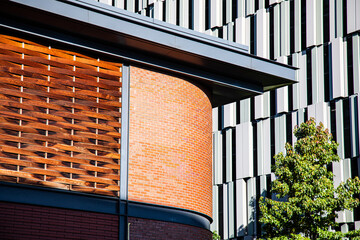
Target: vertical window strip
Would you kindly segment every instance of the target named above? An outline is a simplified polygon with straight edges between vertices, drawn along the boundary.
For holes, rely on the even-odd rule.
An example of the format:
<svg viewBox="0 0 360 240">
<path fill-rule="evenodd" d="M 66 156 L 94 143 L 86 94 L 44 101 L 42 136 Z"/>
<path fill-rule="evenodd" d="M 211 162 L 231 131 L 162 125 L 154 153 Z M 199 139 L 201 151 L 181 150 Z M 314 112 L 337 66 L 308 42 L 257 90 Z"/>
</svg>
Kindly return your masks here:
<svg viewBox="0 0 360 240">
<path fill-rule="evenodd" d="M 329 1 L 331 0 L 323 0 L 323 42 L 326 43 L 330 41 L 330 16 Z"/>
<path fill-rule="evenodd" d="M 274 57 L 274 10 L 273 6 L 270 6 L 269 11 L 269 19 L 270 17 L 269 25 L 270 23 L 269 32 L 269 38 L 270 44 L 269 42 L 270 54 L 270 59 L 272 60 L 276 59 Z"/>
<path fill-rule="evenodd" d="M 350 158 L 351 156 L 351 131 L 350 112 L 350 103 L 349 98 L 345 98 L 344 100 L 343 98 L 343 119 L 344 145 L 345 158 Z"/>
<path fill-rule="evenodd" d="M 336 106 L 335 101 L 331 101 L 330 104 L 330 112 L 331 110 L 330 114 L 331 128 L 330 130 L 334 141 L 336 141 L 337 138 L 336 133 Z"/>
<path fill-rule="evenodd" d="M 295 126 L 292 126 L 292 117 L 291 112 L 290 114 L 286 114 L 286 142 L 292 145 L 292 141 L 293 127 Z"/>
<path fill-rule="evenodd" d="M 258 9 L 259 11 L 259 0 L 254 0 L 255 2 L 255 13 Z"/>
<path fill-rule="evenodd" d="M 347 0 L 342 0 L 342 4 L 343 4 L 342 9 L 343 13 L 342 11 L 343 23 L 343 36 L 346 36 L 347 32 Z"/>
<path fill-rule="evenodd" d="M 301 0 L 301 49 L 304 50 L 306 49 L 306 0 Z"/>
<path fill-rule="evenodd" d="M 211 0 L 205 0 L 205 30 L 207 30 L 211 28 L 210 23 L 211 14 L 210 3 Z"/>
<path fill-rule="evenodd" d="M 324 50 L 324 84 L 325 90 L 324 88 L 325 94 L 325 101 L 328 102 L 330 101 L 331 95 L 331 88 L 330 65 L 330 48 L 329 44 L 324 44 L 323 48 Z"/>
<path fill-rule="evenodd" d="M 180 23 L 180 14 L 184 14 L 182 13 L 180 13 L 180 0 L 176 0 L 176 25 L 178 25 L 179 27 Z"/>
<path fill-rule="evenodd" d="M 189 21 L 189 29 L 192 29 L 193 31 L 194 27 L 194 3 L 193 1 L 195 0 L 189 0 L 189 15 L 188 13 Z"/>
<path fill-rule="evenodd" d="M 222 0 L 222 6 L 223 4 L 222 9 L 222 24 L 224 27 L 227 23 L 227 13 L 226 13 L 228 5 L 227 7 L 227 0 Z"/>
<path fill-rule="evenodd" d="M 238 11 L 237 13 L 238 9 L 238 1 L 236 0 L 232 0 L 232 21 L 235 22 L 235 20 L 236 20 L 238 16 Z"/>
<path fill-rule="evenodd" d="M 275 122 L 274 118 L 271 118 L 270 121 L 270 126 L 271 142 L 271 165 L 273 166 L 275 163 L 274 154 L 275 156 Z"/>
<path fill-rule="evenodd" d="M 167 8 L 166 4 L 167 5 L 166 1 L 163 1 L 162 4 L 163 4 L 162 7 L 163 7 L 162 12 L 163 18 L 162 16 L 163 21 L 166 21 L 167 17 L 166 19 L 167 15 L 166 17 L 166 6 Z"/>
<path fill-rule="evenodd" d="M 250 53 L 252 54 L 256 54 L 255 43 L 256 39 L 255 38 L 256 31 L 255 30 L 255 19 L 254 15 L 251 15 L 250 18 Z"/>
<path fill-rule="evenodd" d="M 231 144 L 232 154 L 231 158 L 232 170 L 232 181 L 235 181 L 236 179 L 236 148 L 236 129 L 233 127 L 231 130 L 232 135 Z M 238 154 L 240 154 L 239 152 Z"/>
<path fill-rule="evenodd" d="M 257 176 L 259 174 L 257 173 L 258 169 L 257 148 L 257 122 L 253 122 L 252 124 L 253 130 L 253 161 L 253 169 L 254 171 L 253 176 Z"/>
<path fill-rule="evenodd" d="M 346 39 L 347 45 L 347 64 L 348 90 L 348 96 L 350 96 L 354 94 L 354 81 L 353 56 L 353 45 L 352 36 L 348 36 Z"/>
<path fill-rule="evenodd" d="M 270 93 L 270 116 L 274 116 L 276 113 L 276 90 L 271 90 Z"/>
<path fill-rule="evenodd" d="M 295 11 L 294 13 L 295 5 L 294 0 L 290 0 L 290 54 L 294 53 L 295 51 Z"/>
<path fill-rule="evenodd" d="M 307 105 L 311 105 L 313 103 L 312 98 L 312 66 L 311 49 L 307 49 L 306 54 L 306 58 L 307 64 L 306 68 L 307 72 L 306 74 L 307 82 Z"/>
</svg>

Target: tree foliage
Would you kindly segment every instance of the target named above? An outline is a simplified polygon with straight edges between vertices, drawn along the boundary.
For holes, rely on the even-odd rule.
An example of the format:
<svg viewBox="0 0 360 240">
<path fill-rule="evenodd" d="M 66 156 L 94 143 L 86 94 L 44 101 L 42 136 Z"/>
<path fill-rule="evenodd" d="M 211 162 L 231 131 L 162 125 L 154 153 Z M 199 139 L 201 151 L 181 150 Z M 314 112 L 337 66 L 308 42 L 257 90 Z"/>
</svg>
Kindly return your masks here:
<svg viewBox="0 0 360 240">
<path fill-rule="evenodd" d="M 338 144 L 332 140 L 332 136 L 322 123 L 317 127 L 313 118 L 307 122 L 302 124 L 294 129 L 294 133 L 297 139 L 294 147 L 287 143 L 285 147 L 286 151 L 286 157 L 281 152 L 275 156 L 275 166 L 272 166 L 276 177 L 271 186 L 272 199 L 261 197 L 259 205 L 261 214 L 260 221 L 263 225 L 264 236 L 268 239 L 340 239 L 345 235 L 341 233 L 332 233 L 328 232 L 329 227 L 336 227 L 336 222 L 337 212 L 347 209 L 351 210 L 359 205 L 359 199 L 352 197 L 360 192 L 360 180 L 356 177 L 341 183 L 338 187 L 334 188 L 333 173 L 326 168 L 330 163 L 340 161 L 337 152 Z M 352 234 L 358 235 L 359 231 Z"/>
</svg>

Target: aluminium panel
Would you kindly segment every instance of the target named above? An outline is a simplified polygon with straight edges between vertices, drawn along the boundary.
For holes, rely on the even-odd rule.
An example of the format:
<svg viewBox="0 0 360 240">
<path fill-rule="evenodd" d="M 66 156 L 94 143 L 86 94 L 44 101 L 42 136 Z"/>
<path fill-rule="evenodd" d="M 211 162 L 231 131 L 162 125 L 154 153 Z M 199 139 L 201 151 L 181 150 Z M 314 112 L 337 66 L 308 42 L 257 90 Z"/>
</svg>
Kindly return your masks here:
<svg viewBox="0 0 360 240">
<path fill-rule="evenodd" d="M 329 1 L 329 27 L 330 41 L 331 41 L 337 37 L 336 30 L 336 0 L 333 0 Z"/>
<path fill-rule="evenodd" d="M 250 98 L 246 98 L 248 99 L 240 100 L 240 123 L 249 122 L 250 122 L 251 111 L 250 110 L 251 100 Z"/>
<path fill-rule="evenodd" d="M 153 11 L 154 13 L 154 19 L 156 19 L 162 21 L 163 19 L 163 9 L 164 5 L 162 1 L 157 1 L 155 2 L 154 3 Z"/>
<path fill-rule="evenodd" d="M 245 15 L 246 17 L 250 15 L 253 15 L 255 12 L 255 1 L 251 0 L 245 0 Z"/>
<path fill-rule="evenodd" d="M 222 184 L 223 182 L 223 144 L 221 131 L 217 131 L 213 132 L 213 167 L 214 169 L 213 170 L 214 184 Z"/>
<path fill-rule="evenodd" d="M 234 184 L 235 186 L 234 182 L 229 182 L 228 185 L 228 206 L 228 218 L 229 216 L 228 223 L 229 228 L 228 226 L 229 231 L 228 236 L 230 238 L 234 238 L 235 236 L 235 202 L 234 195 L 235 193 Z"/>
<path fill-rule="evenodd" d="M 223 151 L 225 150 L 225 160 L 226 166 L 225 172 L 226 176 L 225 177 L 225 181 L 228 182 L 232 181 L 233 177 L 233 129 L 230 128 L 223 131 L 223 134 L 225 134 L 225 148 Z"/>
<path fill-rule="evenodd" d="M 263 158 L 264 174 L 270 174 L 271 172 L 271 162 L 272 158 L 271 151 L 271 122 L 269 118 L 262 121 L 263 125 L 263 149 Z"/>
<path fill-rule="evenodd" d="M 218 186 L 213 186 L 213 195 L 212 205 L 213 213 L 218 213 L 219 211 L 219 200 L 218 193 L 219 195 Z M 219 234 L 219 218 L 218 220 L 219 214 L 213 214 L 213 221 L 211 225 L 210 224 L 210 229 L 213 233 L 213 231 L 217 231 Z"/>
<path fill-rule="evenodd" d="M 312 117 L 316 119 L 316 108 L 315 104 L 311 104 L 313 105 L 308 105 L 307 109 L 308 111 L 308 118 L 310 119 Z"/>
<path fill-rule="evenodd" d="M 291 113 L 291 123 L 292 131 L 296 125 L 297 127 L 298 125 L 298 111 L 295 111 Z M 292 145 L 294 146 L 297 139 L 296 138 L 294 134 L 292 134 Z"/>
<path fill-rule="evenodd" d="M 114 6 L 118 8 L 124 9 L 125 3 L 126 0 L 115 0 L 114 2 Z"/>
<path fill-rule="evenodd" d="M 241 44 L 249 46 L 250 44 L 250 34 L 248 34 L 250 31 L 250 18 L 240 17 L 238 17 L 235 21 L 235 42 Z"/>
<path fill-rule="evenodd" d="M 312 88 L 313 102 L 315 103 L 320 102 L 324 102 L 325 100 L 325 95 L 324 74 L 324 49 L 322 45 L 316 47 L 311 50 L 312 64 Z"/>
<path fill-rule="evenodd" d="M 318 125 L 321 121 L 323 123 L 325 128 L 330 129 L 331 125 L 330 124 L 330 108 L 329 103 L 325 102 L 320 102 L 315 104 L 315 116 L 316 122 Z"/>
<path fill-rule="evenodd" d="M 253 159 L 253 128 L 251 122 L 247 122 L 236 125 L 236 179 L 252 177 L 254 172 Z"/>
<path fill-rule="evenodd" d="M 177 5 L 176 0 L 167 0 L 166 3 L 166 7 L 165 11 L 166 13 L 165 17 L 165 21 L 171 24 L 176 24 L 177 17 L 176 15 L 177 9 Z"/>
<path fill-rule="evenodd" d="M 347 6 L 346 9 L 347 13 L 346 15 L 347 19 L 346 24 L 347 22 L 347 33 L 351 33 L 356 31 L 356 20 L 357 16 L 356 11 L 357 10 L 356 7 L 358 0 L 347 0 L 346 2 Z"/>
<path fill-rule="evenodd" d="M 353 70 L 354 88 L 354 92 L 356 93 L 360 93 L 360 36 L 359 34 L 355 34 L 352 38 L 352 42 L 353 46 L 352 45 L 353 53 Z M 360 20 L 360 15 L 359 18 Z"/>
<path fill-rule="evenodd" d="M 284 1 L 280 3 L 280 15 L 281 23 L 280 21 L 281 28 L 280 33 L 281 37 L 280 42 L 281 47 L 280 52 L 280 56 L 288 56 L 290 53 L 290 1 Z"/>
<path fill-rule="evenodd" d="M 351 132 L 350 130 L 351 136 L 351 157 L 355 157 L 359 156 L 359 127 L 358 114 L 359 97 L 356 95 L 354 95 L 349 98 L 350 103 L 350 125 Z"/>
<path fill-rule="evenodd" d="M 205 30 L 205 0 L 195 0 L 197 1 L 193 1 L 193 20 L 194 30 L 200 32 L 204 32 Z"/>
<path fill-rule="evenodd" d="M 305 108 L 301 108 L 297 110 L 297 114 L 298 112 L 297 117 L 298 125 L 300 125 L 302 123 L 306 122 L 307 119 L 305 119 Z"/>
<path fill-rule="evenodd" d="M 250 178 L 246 181 L 247 187 L 247 218 L 248 216 L 247 223 L 247 235 L 252 235 L 252 236 L 256 235 L 256 219 L 257 221 L 256 215 L 257 217 L 256 208 L 256 178 L 252 177 L 254 178 Z"/>
<path fill-rule="evenodd" d="M 331 41 L 336 38 L 342 37 L 343 35 L 343 5 L 342 7 L 343 0 L 331 0 L 329 4 L 330 24 L 330 41 Z"/>
<path fill-rule="evenodd" d="M 247 224 L 247 209 L 246 192 L 247 192 L 246 188 L 246 184 L 245 180 L 241 179 L 239 179 L 235 181 L 236 193 L 236 229 L 237 233 L 236 236 L 238 237 L 245 236 L 246 232 Z"/>
<path fill-rule="evenodd" d="M 265 173 L 264 156 L 264 136 L 265 136 L 263 132 L 264 132 L 263 121 L 259 121 L 254 124 L 256 124 L 257 134 L 257 147 L 256 145 L 257 151 L 257 176 L 266 174 Z"/>
<path fill-rule="evenodd" d="M 99 0 L 100 3 L 104 3 L 110 5 L 112 5 L 112 0 Z"/>
<path fill-rule="evenodd" d="M 180 1 L 180 5 L 179 14 L 180 12 L 179 21 L 179 25 L 183 27 L 188 28 L 189 26 L 189 1 L 177 0 Z"/>
<path fill-rule="evenodd" d="M 356 26 L 356 30 L 360 30 L 360 18 L 359 14 L 356 14 L 356 24 L 355 22 Z M 360 2 L 358 1 L 356 1 L 356 5 L 355 8 L 356 8 L 355 12 L 358 13 L 360 12 Z"/>
<path fill-rule="evenodd" d="M 338 156 L 342 159 L 346 158 L 345 157 L 344 140 L 344 122 L 343 115 L 344 117 L 343 110 L 343 100 L 339 99 L 341 100 L 336 101 L 335 105 L 336 111 L 336 141 L 339 145 L 337 151 Z"/>
<path fill-rule="evenodd" d="M 276 92 L 276 111 L 277 115 L 279 113 L 288 112 L 289 101 L 288 100 L 288 87 L 283 87 L 275 90 Z M 286 64 L 287 62 L 287 57 L 284 56 L 279 58 L 278 57 L 277 61 Z M 290 87 L 292 87 L 291 85 Z"/>
<path fill-rule="evenodd" d="M 229 26 L 225 25 L 221 27 L 222 29 L 223 34 L 222 35 L 222 39 L 227 40 L 229 40 L 228 36 L 229 37 L 228 27 Z"/>
<path fill-rule="evenodd" d="M 276 59 L 281 56 L 281 28 L 280 9 L 280 5 L 278 4 L 274 6 L 273 15 L 274 13 L 274 27 L 273 25 L 274 33 L 273 31 L 274 37 L 274 58 Z"/>
<path fill-rule="evenodd" d="M 223 5 L 222 1 L 214 0 L 210 0 L 210 11 L 211 15 L 210 20 L 210 26 L 211 28 L 218 27 L 222 27 L 223 24 L 222 23 L 223 18 L 222 17 L 223 9 Z"/>
<path fill-rule="evenodd" d="M 224 184 L 222 185 L 223 187 L 223 237 L 224 239 L 228 239 L 229 237 L 228 232 L 229 234 L 229 226 L 228 207 L 229 209 L 228 202 L 228 184 Z"/>
<path fill-rule="evenodd" d="M 219 126 L 219 111 L 220 111 L 219 107 L 216 107 L 212 109 L 212 131 L 214 132 L 218 130 Z"/>
<path fill-rule="evenodd" d="M 298 69 L 295 74 L 295 80 L 299 83 L 296 83 L 291 86 L 289 86 L 293 88 L 293 108 L 294 110 L 299 109 L 300 105 L 300 100 L 299 93 L 300 89 L 299 86 L 300 72 Z M 299 67 L 299 54 L 301 53 L 295 53 L 293 54 L 292 55 L 292 65 L 295 67 Z"/>
<path fill-rule="evenodd" d="M 332 65 L 332 90 L 333 98 L 346 97 L 347 95 L 347 76 L 346 74 L 347 70 L 346 66 L 347 62 L 346 57 L 346 42 L 342 39 L 344 38 L 340 37 L 335 39 L 331 42 L 331 49 L 332 57 L 331 55 Z"/>
<path fill-rule="evenodd" d="M 236 125 L 236 103 L 234 102 L 235 103 L 230 103 L 223 106 L 222 105 L 223 111 L 222 111 L 223 113 L 223 124 L 222 128 L 232 127 Z"/>
<path fill-rule="evenodd" d="M 274 122 L 275 120 L 275 154 L 277 154 L 281 152 L 285 155 L 286 154 L 285 150 L 286 136 L 286 115 L 283 115 L 275 117 Z"/>
<path fill-rule="evenodd" d="M 237 16 L 240 17 L 245 17 L 245 13 L 246 5 L 245 1 L 247 0 L 237 0 Z"/>
<path fill-rule="evenodd" d="M 268 92 L 266 92 L 261 95 L 255 96 L 255 119 L 261 119 L 270 117 L 270 93 Z"/>
<path fill-rule="evenodd" d="M 226 6 L 223 6 L 223 8 L 226 7 L 225 10 L 225 15 L 226 13 L 225 20 L 225 24 L 227 24 L 231 22 L 232 22 L 232 11 L 233 7 L 232 5 L 233 1 L 231 0 L 225 0 L 226 4 Z"/>
<path fill-rule="evenodd" d="M 269 14 L 266 9 L 261 9 L 256 12 L 255 17 L 256 27 L 255 25 L 256 31 L 256 54 L 261 57 L 268 58 L 269 56 L 269 40 L 268 42 L 269 34 Z"/>
<path fill-rule="evenodd" d="M 299 96 L 299 107 L 301 108 L 305 108 L 307 105 L 307 94 L 308 90 L 307 81 L 307 58 L 306 51 L 302 51 L 298 56 L 299 56 L 299 66 L 297 67 L 301 68 L 298 70 L 299 76 L 298 83 L 299 81 L 299 93 L 298 98 Z"/>
<path fill-rule="evenodd" d="M 294 40 L 292 41 L 295 41 L 294 46 L 295 49 L 293 50 L 296 52 L 300 52 L 301 50 L 301 43 L 302 39 L 301 28 L 301 0 L 294 0 Z"/>
<path fill-rule="evenodd" d="M 225 26 L 224 27 L 226 28 L 227 34 L 227 40 L 232 41 L 233 41 L 235 35 L 234 28 L 234 24 L 235 26 L 234 22 L 231 22 L 229 23 Z"/>
<path fill-rule="evenodd" d="M 322 22 L 323 10 L 322 1 L 306 0 L 306 46 L 309 47 L 313 46 L 318 45 L 323 42 L 322 41 L 322 27 L 323 23 Z"/>
</svg>

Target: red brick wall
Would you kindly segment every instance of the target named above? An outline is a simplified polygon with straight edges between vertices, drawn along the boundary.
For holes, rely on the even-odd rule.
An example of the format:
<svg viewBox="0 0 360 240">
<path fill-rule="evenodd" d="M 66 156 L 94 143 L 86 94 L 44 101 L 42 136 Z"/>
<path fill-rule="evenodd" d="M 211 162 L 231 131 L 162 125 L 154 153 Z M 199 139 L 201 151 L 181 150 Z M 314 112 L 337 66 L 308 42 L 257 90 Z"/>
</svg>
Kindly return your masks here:
<svg viewBox="0 0 360 240">
<path fill-rule="evenodd" d="M 13 239 L 14 240 L 24 239 L 29 240 L 50 239 L 52 240 L 59 239 L 66 240 L 64 239 L 109 240 L 114 240 L 118 239 L 118 217 L 114 215 L 81 211 L 54 208 L 4 202 L 0 202 L 0 239 L 5 240 Z"/>
<path fill-rule="evenodd" d="M 211 121 L 212 107 L 207 95 L 198 87 L 182 79 L 141 68 L 131 67 L 130 94 L 129 177 L 129 199 L 131 200 L 190 209 L 212 216 L 212 154 Z"/>
<path fill-rule="evenodd" d="M 153 220 L 134 218 L 129 218 L 130 228 L 130 239 L 133 240 L 187 240 L 191 239 L 202 240 L 208 240 L 212 239 L 212 233 L 208 230 L 181 224 Z"/>
</svg>

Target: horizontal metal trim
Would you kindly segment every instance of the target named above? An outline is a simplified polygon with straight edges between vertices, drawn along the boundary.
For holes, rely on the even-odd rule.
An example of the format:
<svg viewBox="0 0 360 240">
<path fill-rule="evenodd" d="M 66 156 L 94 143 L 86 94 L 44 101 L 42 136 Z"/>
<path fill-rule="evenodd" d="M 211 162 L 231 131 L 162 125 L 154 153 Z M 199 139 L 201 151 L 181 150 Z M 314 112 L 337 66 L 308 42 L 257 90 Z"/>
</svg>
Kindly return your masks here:
<svg viewBox="0 0 360 240">
<path fill-rule="evenodd" d="M 120 205 L 118 198 L 63 190 L 20 184 L 4 182 L 0 182 L 0 201 L 27 204 L 50 207 L 69 209 L 118 215 L 125 215 L 126 201 L 120 201 Z M 208 229 L 210 228 L 211 218 L 204 214 L 189 210 L 159 205 L 143 203 L 139 202 L 129 201 L 128 206 L 128 217 L 141 218 L 189 225 Z"/>
<path fill-rule="evenodd" d="M 295 68 L 249 54 L 243 51 L 241 46 L 233 43 L 200 33 L 136 14 L 120 9 L 93 1 L 75 0 L 10 0 L 6 3 L 10 6 L 3 6 L 4 17 L 11 16 L 19 22 L 35 23 L 54 31 L 80 36 L 87 39 L 92 39 L 99 43 L 107 45 L 113 45 L 118 49 L 130 51 L 137 51 L 138 55 L 134 58 L 136 54 L 132 55 L 132 61 L 137 60 L 150 65 L 154 64 L 174 72 L 181 72 L 187 75 L 202 79 L 205 86 L 209 86 L 221 102 L 237 100 L 232 97 L 237 95 L 239 99 L 257 95 L 265 90 L 269 90 L 277 86 L 284 86 L 295 82 Z M 229 98 L 227 92 L 220 87 L 239 89 L 240 91 Z M 219 86 L 220 90 L 215 88 Z"/>
<path fill-rule="evenodd" d="M 261 86 L 244 82 L 240 82 L 227 77 L 214 74 L 190 67 L 167 61 L 160 58 L 155 58 L 151 56 L 145 56 L 134 52 L 126 51 L 99 43 L 95 43 L 78 37 L 61 34 L 52 30 L 44 29 L 22 23 L 0 16 L 0 27 L 6 29 L 23 34 L 26 34 L 30 36 L 53 41 L 58 43 L 72 46 L 77 48 L 120 59 L 125 62 L 129 62 L 133 65 L 140 64 L 155 69 L 184 77 L 201 83 L 205 86 L 208 86 L 212 90 L 214 95 L 218 94 L 222 95 L 223 88 L 227 90 L 227 95 L 229 95 L 229 91 L 236 91 L 237 99 L 252 96 L 261 94 L 263 90 Z M 211 99 L 213 106 L 218 106 L 217 100 Z M 224 97 L 228 97 L 225 94 Z"/>
</svg>

